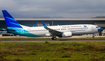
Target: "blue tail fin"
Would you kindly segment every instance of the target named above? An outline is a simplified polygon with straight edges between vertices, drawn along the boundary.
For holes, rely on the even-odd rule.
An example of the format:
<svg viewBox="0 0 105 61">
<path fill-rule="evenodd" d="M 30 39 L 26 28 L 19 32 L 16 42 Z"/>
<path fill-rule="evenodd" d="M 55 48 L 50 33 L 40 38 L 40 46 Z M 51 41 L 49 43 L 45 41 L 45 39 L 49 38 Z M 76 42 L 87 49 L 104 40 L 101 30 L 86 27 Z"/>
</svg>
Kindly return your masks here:
<svg viewBox="0 0 105 61">
<path fill-rule="evenodd" d="M 18 22 L 5 10 L 2 10 L 4 17 L 4 18 L 6 22 L 7 27 L 15 27 L 22 28 Z"/>
</svg>

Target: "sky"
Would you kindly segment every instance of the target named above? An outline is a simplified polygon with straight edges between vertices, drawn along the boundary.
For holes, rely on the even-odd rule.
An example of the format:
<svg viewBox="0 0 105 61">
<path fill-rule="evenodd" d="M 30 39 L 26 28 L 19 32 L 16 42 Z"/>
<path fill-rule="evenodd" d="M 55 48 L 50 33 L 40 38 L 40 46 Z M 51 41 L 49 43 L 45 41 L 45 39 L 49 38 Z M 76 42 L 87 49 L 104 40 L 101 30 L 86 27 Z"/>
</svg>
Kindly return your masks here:
<svg viewBox="0 0 105 61">
<path fill-rule="evenodd" d="M 2 10 L 6 10 L 15 18 L 26 18 L 41 17 L 56 17 L 71 18 L 89 18 L 99 16 L 105 16 L 105 0 L 0 0 L 0 15 L 2 15 Z"/>
</svg>

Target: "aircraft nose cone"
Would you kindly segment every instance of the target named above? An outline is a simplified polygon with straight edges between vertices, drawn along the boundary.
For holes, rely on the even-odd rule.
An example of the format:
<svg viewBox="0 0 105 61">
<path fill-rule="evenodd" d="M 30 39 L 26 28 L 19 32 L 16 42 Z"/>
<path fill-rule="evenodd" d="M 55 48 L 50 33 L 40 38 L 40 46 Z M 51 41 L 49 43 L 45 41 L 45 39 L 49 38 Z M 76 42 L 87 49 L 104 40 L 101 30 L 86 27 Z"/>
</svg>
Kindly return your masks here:
<svg viewBox="0 0 105 61">
<path fill-rule="evenodd" d="M 102 32 L 103 30 L 103 28 L 99 28 L 98 31 L 98 32 Z"/>
</svg>

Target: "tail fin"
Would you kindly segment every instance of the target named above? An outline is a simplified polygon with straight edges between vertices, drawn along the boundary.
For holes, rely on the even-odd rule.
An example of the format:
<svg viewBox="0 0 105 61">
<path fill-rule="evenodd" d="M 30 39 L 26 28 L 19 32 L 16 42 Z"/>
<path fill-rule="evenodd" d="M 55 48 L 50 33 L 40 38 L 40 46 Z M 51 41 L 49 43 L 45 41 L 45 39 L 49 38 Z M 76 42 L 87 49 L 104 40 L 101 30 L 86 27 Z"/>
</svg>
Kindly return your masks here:
<svg viewBox="0 0 105 61">
<path fill-rule="evenodd" d="M 18 22 L 5 10 L 2 10 L 4 17 L 4 18 L 6 22 L 7 27 L 15 27 L 22 28 Z"/>
</svg>

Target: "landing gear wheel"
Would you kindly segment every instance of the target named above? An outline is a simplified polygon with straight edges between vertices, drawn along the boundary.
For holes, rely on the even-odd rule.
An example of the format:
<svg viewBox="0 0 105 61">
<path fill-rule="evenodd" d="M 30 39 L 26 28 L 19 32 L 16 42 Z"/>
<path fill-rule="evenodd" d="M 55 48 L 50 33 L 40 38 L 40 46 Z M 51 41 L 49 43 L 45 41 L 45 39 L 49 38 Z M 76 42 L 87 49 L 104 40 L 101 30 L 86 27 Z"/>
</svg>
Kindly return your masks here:
<svg viewBox="0 0 105 61">
<path fill-rule="evenodd" d="M 94 36 L 93 34 L 92 38 L 96 37 Z"/>
<path fill-rule="evenodd" d="M 55 35 L 54 37 L 53 35 L 52 40 L 56 40 L 57 39 Z"/>
</svg>

